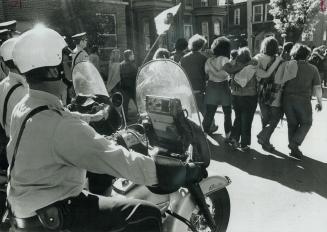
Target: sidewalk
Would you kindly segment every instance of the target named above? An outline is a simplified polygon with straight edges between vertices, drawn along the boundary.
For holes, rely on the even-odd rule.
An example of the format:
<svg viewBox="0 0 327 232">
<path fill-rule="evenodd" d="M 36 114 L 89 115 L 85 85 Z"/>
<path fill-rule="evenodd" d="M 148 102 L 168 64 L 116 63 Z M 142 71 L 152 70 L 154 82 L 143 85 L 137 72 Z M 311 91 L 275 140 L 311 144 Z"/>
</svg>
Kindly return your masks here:
<svg viewBox="0 0 327 232">
<path fill-rule="evenodd" d="M 287 123 L 284 121 L 278 125 L 272 137 L 272 143 L 276 148 L 276 152 L 270 153 L 263 150 L 257 142 L 256 137 L 261 128 L 260 115 L 256 113 L 253 121 L 251 150 L 247 153 L 232 149 L 224 143 L 223 135 L 223 114 L 220 107 L 215 117 L 219 130 L 212 136 L 218 143 L 212 146 L 212 160 L 210 164 L 209 172 L 230 177 L 232 181 L 231 185 L 227 187 L 230 195 L 231 205 L 231 216 L 227 232 L 305 232 L 309 231 L 320 232 L 325 232 L 327 227 L 325 216 L 327 212 L 327 157 L 323 146 L 327 140 L 327 109 L 320 112 L 313 111 L 313 124 L 301 148 L 306 157 L 301 161 L 297 161 L 289 157 L 287 130 Z M 327 99 L 324 99 L 325 106 Z M 324 91 L 326 97 L 326 87 Z M 315 105 L 315 100 L 311 103 Z"/>
</svg>

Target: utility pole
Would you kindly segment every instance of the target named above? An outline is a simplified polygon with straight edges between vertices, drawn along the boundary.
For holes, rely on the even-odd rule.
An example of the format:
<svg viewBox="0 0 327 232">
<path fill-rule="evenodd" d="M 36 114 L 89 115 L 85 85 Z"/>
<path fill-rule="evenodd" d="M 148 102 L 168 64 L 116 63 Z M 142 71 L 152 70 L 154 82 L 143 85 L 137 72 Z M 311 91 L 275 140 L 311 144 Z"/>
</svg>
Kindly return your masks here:
<svg viewBox="0 0 327 232">
<path fill-rule="evenodd" d="M 181 5 L 179 11 L 179 29 L 177 35 L 178 33 L 177 37 L 178 36 L 177 38 L 184 38 L 184 14 L 185 4 L 185 0 L 180 0 Z"/>
<path fill-rule="evenodd" d="M 229 35 L 229 29 L 230 21 L 229 23 L 230 19 L 229 21 L 230 13 L 229 15 L 230 7 L 230 0 L 228 0 L 226 1 L 227 5 L 227 21 L 226 19 L 227 24 L 227 28 L 226 32 L 228 32 L 225 34 Z"/>
<path fill-rule="evenodd" d="M 252 22 L 253 15 L 252 12 L 252 0 L 247 0 L 247 34 L 248 48 L 249 48 L 252 53 L 253 51 L 253 39 Z"/>
</svg>

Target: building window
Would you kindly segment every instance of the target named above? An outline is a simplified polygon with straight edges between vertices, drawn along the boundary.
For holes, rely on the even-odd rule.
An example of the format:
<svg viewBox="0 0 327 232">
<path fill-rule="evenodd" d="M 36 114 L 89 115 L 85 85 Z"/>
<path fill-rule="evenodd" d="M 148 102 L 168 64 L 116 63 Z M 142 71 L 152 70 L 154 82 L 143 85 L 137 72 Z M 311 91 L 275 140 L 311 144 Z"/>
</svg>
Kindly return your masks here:
<svg viewBox="0 0 327 232">
<path fill-rule="evenodd" d="M 186 0 L 185 3 L 186 6 L 192 6 L 192 0 Z"/>
<path fill-rule="evenodd" d="M 216 21 L 215 23 L 214 21 L 214 35 L 218 36 L 222 33 L 221 32 L 220 22 Z"/>
<path fill-rule="evenodd" d="M 116 22 L 116 15 L 112 14 L 110 14 L 96 13 L 96 21 L 98 36 L 98 42 L 100 55 L 103 60 L 109 60 L 110 53 L 112 49 L 117 47 L 117 43 Z"/>
<path fill-rule="evenodd" d="M 327 39 L 327 31 L 325 30 L 323 34 L 323 41 L 326 41 Z"/>
<path fill-rule="evenodd" d="M 206 39 L 208 42 L 209 36 L 209 29 L 208 22 L 202 22 L 201 26 L 202 30 L 202 34 Z"/>
<path fill-rule="evenodd" d="M 192 25 L 184 24 L 184 37 L 187 41 L 193 34 L 193 29 Z"/>
<path fill-rule="evenodd" d="M 271 8 L 272 7 L 268 4 L 266 4 L 265 7 L 265 21 L 271 21 L 275 18 L 269 13 L 269 11 Z"/>
<path fill-rule="evenodd" d="M 238 8 L 234 10 L 234 24 L 236 25 L 240 25 L 240 8 Z"/>
<path fill-rule="evenodd" d="M 201 0 L 201 7 L 208 7 L 208 0 Z"/>
<path fill-rule="evenodd" d="M 263 22 L 263 5 L 261 4 L 259 5 L 257 5 L 253 6 L 253 22 L 256 23 Z"/>
<path fill-rule="evenodd" d="M 143 21 L 143 29 L 144 41 L 145 51 L 149 51 L 151 47 L 150 34 L 150 21 L 147 19 Z"/>
</svg>

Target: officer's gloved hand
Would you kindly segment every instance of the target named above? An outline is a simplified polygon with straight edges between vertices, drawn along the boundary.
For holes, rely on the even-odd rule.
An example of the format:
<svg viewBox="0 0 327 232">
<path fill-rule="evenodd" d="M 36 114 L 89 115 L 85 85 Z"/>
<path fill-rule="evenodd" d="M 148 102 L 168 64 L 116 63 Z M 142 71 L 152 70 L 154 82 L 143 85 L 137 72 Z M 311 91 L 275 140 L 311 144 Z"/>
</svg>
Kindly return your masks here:
<svg viewBox="0 0 327 232">
<path fill-rule="evenodd" d="M 97 107 L 97 113 L 93 114 L 90 121 L 93 122 L 101 121 L 102 120 L 106 120 L 108 118 L 109 114 L 109 105 L 108 105 L 103 104 L 103 103 L 98 106 Z"/>
<path fill-rule="evenodd" d="M 187 185 L 193 183 L 197 183 L 201 181 L 202 179 L 207 177 L 208 175 L 206 169 L 201 165 L 194 163 L 187 163 L 186 166 L 186 173 L 185 184 Z"/>
</svg>

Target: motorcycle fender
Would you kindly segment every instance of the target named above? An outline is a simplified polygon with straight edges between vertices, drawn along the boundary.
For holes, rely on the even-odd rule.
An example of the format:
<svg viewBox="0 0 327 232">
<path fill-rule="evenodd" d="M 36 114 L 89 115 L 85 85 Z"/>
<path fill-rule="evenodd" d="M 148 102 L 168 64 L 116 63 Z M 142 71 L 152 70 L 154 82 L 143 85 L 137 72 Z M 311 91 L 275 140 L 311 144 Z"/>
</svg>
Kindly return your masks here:
<svg viewBox="0 0 327 232">
<path fill-rule="evenodd" d="M 176 213 L 181 216 L 188 220 L 189 220 L 192 212 L 196 205 L 187 189 L 181 188 L 177 192 L 170 194 L 170 208 L 172 212 Z M 228 177 L 220 176 L 211 176 L 205 179 L 204 179 L 199 183 L 202 190 L 205 195 L 218 191 L 224 188 L 229 185 L 231 181 Z M 187 227 L 184 223 L 177 219 L 171 216 L 166 218 L 164 225 L 164 232 L 179 231 L 187 231 Z"/>
</svg>

